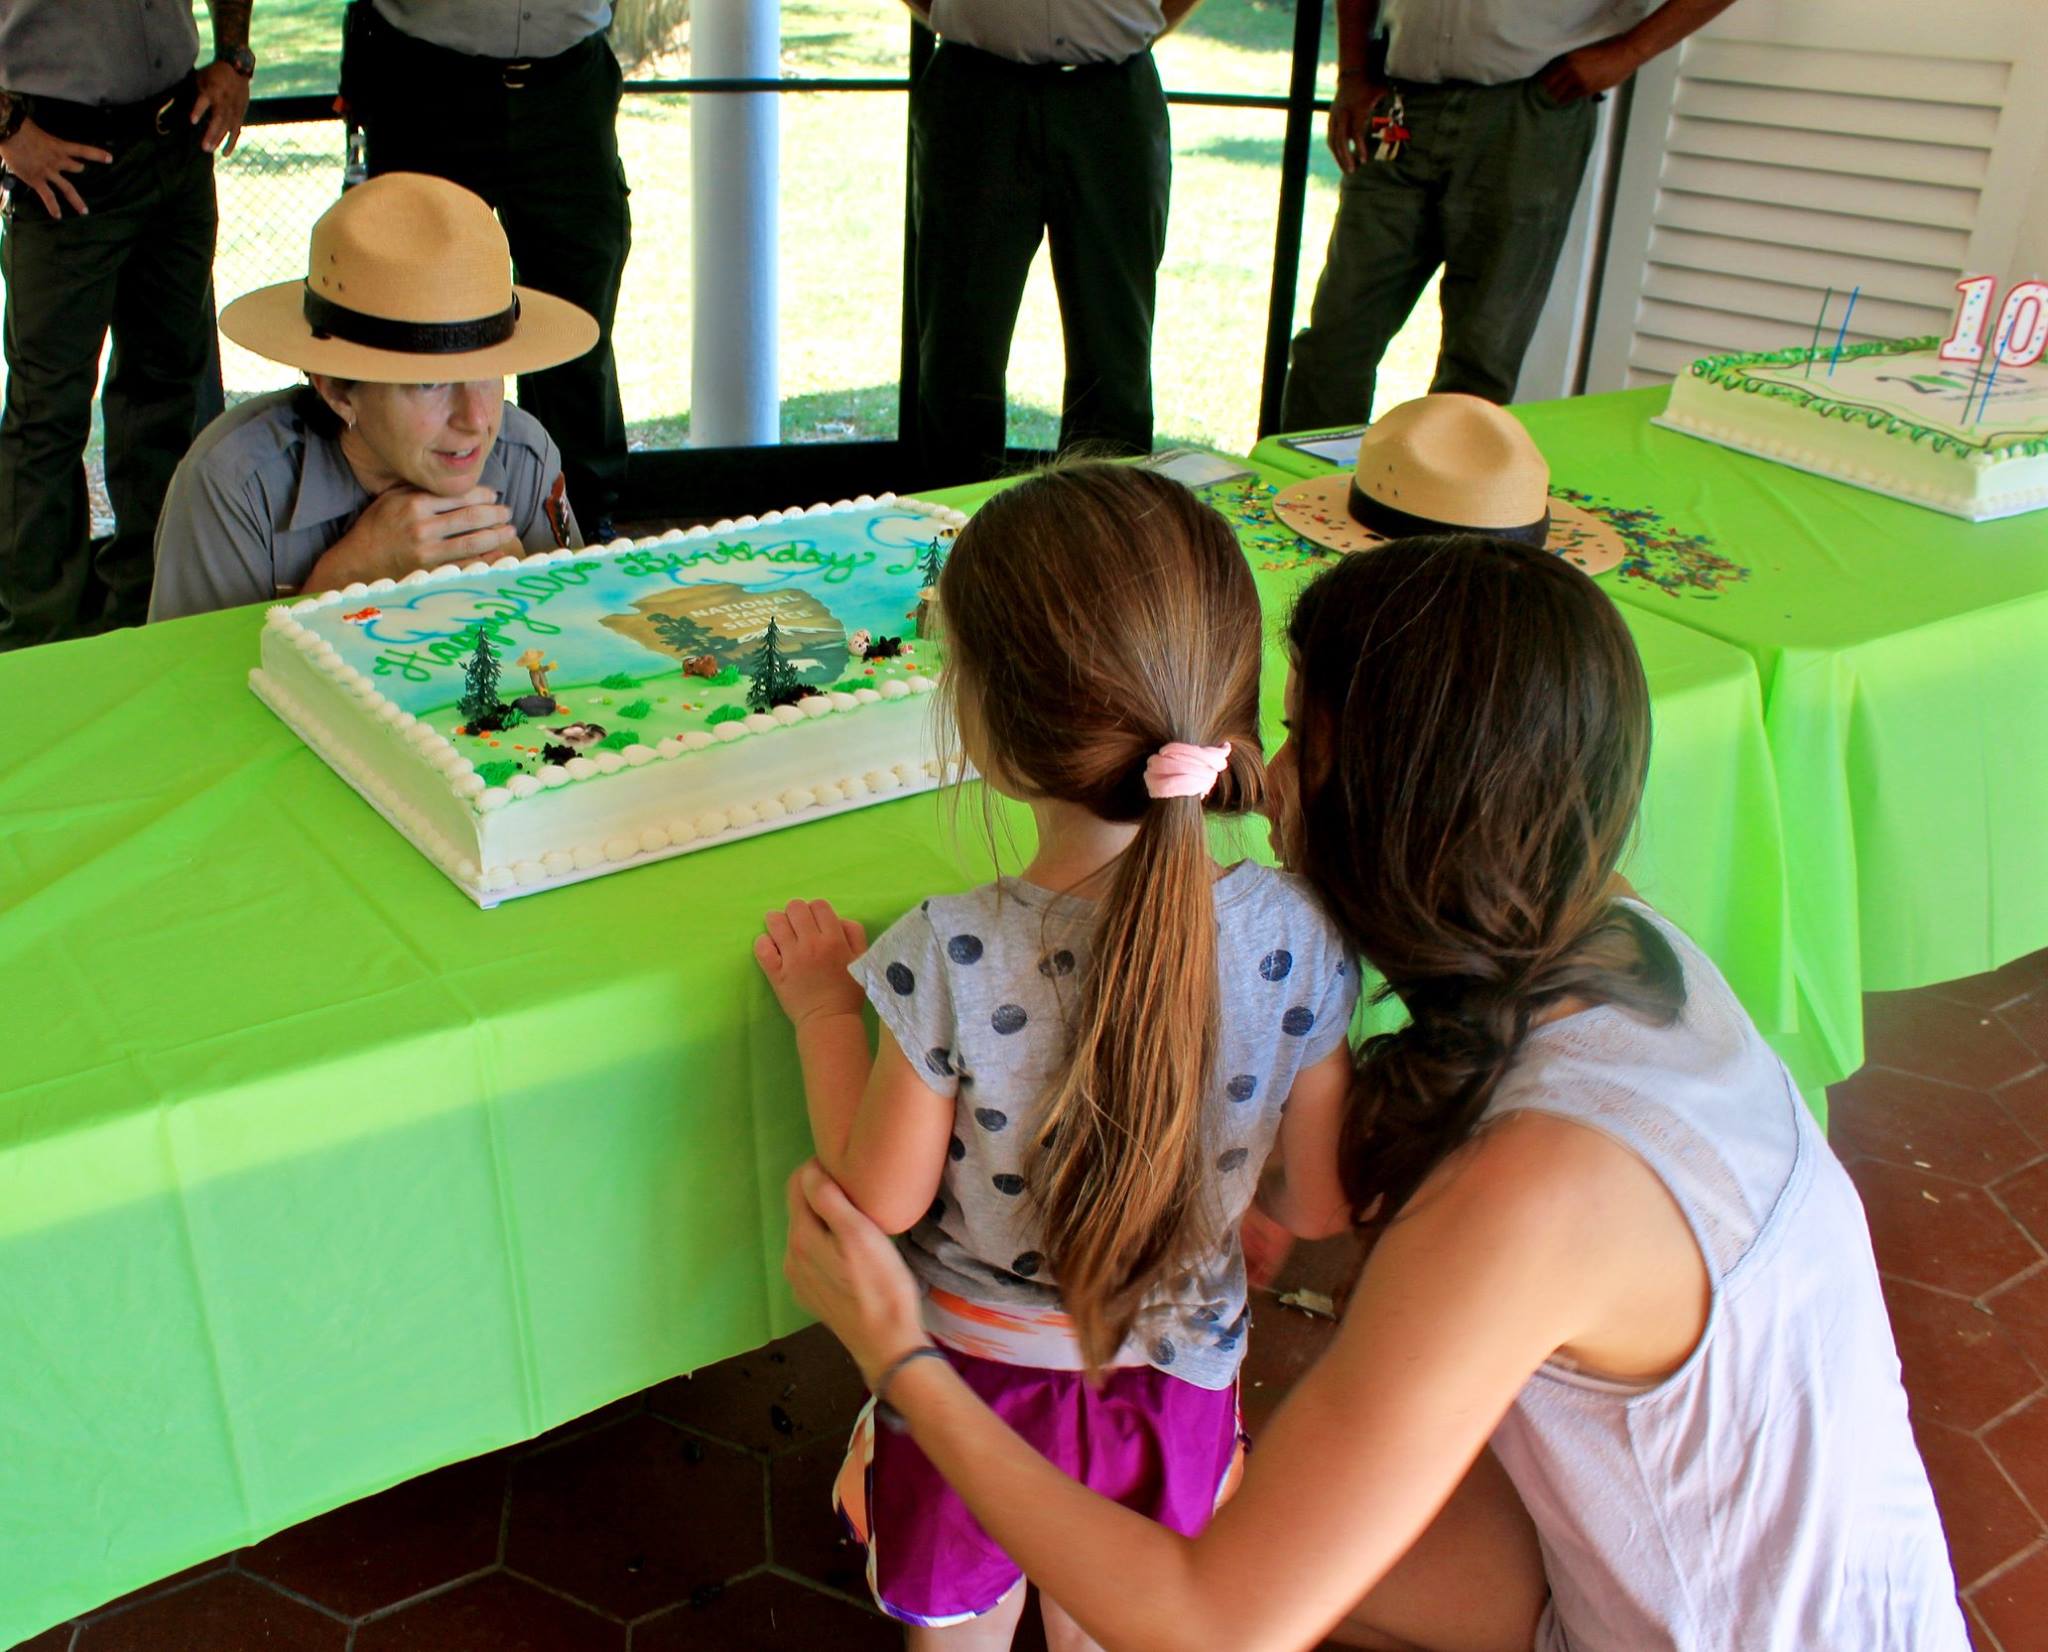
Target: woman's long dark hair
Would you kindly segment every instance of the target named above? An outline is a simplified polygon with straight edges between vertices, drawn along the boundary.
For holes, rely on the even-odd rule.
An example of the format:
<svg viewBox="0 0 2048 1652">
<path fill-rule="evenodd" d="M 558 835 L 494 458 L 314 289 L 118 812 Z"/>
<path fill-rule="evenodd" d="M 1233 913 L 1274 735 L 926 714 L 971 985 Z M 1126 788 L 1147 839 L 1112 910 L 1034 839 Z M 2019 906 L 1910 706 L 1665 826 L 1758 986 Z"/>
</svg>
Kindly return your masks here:
<svg viewBox="0 0 2048 1652">
<path fill-rule="evenodd" d="M 1649 694 L 1632 638 L 1606 594 L 1561 558 L 1506 540 L 1480 536 L 1430 536 L 1397 541 L 1341 561 L 1303 591 L 1288 629 L 1298 688 L 1302 865 L 1349 942 L 1410 1011 L 1410 1025 L 1365 1044 L 1343 1146 L 1346 1191 L 1361 1210 L 1383 1195 L 1388 1215 L 1472 1132 L 1539 1013 L 1567 998 L 1618 1005 L 1661 1024 L 1675 1019 L 1685 999 L 1680 965 L 1661 933 L 1613 896 L 1614 874 L 1634 822 L 1650 750 Z"/>
</svg>

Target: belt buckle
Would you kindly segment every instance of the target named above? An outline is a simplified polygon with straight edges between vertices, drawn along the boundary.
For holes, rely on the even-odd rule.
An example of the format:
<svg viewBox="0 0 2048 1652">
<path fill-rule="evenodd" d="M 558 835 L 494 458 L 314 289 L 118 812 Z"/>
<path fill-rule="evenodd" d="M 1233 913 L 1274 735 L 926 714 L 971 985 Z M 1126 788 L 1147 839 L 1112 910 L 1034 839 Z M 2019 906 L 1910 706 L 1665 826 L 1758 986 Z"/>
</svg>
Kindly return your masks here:
<svg viewBox="0 0 2048 1652">
<path fill-rule="evenodd" d="M 531 59 L 504 63 L 501 69 L 501 82 L 507 90 L 521 90 L 526 88 L 527 83 L 524 76 L 531 72 L 533 65 Z"/>
<path fill-rule="evenodd" d="M 156 136 L 168 136 L 173 129 L 168 123 L 179 101 L 178 95 L 175 91 L 167 97 L 154 114 L 153 123 Z"/>
</svg>

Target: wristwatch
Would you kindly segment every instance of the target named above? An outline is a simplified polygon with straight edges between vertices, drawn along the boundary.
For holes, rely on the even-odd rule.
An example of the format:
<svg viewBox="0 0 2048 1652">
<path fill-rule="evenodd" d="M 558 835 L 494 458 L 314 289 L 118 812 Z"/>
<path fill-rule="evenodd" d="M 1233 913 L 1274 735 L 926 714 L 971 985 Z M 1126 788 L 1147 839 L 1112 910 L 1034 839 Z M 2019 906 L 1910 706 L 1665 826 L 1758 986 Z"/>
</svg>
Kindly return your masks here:
<svg viewBox="0 0 2048 1652">
<path fill-rule="evenodd" d="M 26 95 L 13 93 L 0 93 L 0 144 L 13 138 L 32 114 L 32 101 Z"/>
<path fill-rule="evenodd" d="M 215 61 L 228 65 L 244 80 L 252 79 L 257 63 L 256 57 L 248 46 L 242 45 L 218 51 Z"/>
</svg>

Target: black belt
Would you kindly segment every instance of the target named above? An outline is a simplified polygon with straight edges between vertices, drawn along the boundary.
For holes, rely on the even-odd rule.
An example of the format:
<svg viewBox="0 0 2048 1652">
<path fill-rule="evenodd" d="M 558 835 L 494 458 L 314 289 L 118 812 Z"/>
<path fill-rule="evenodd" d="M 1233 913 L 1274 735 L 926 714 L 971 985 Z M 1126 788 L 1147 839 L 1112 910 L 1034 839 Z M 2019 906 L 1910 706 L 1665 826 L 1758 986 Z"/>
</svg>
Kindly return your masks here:
<svg viewBox="0 0 2048 1652">
<path fill-rule="evenodd" d="M 189 117 L 197 96 L 196 73 L 189 72 L 177 82 L 150 97 L 121 105 L 91 105 L 38 96 L 31 98 L 31 114 L 37 125 L 52 135 L 69 141 L 116 147 L 190 131 Z"/>
<path fill-rule="evenodd" d="M 482 86 L 513 92 L 552 85 L 587 67 L 592 57 L 604 49 L 604 35 L 599 31 L 559 53 L 543 57 L 501 59 L 470 54 L 419 39 L 389 24 L 362 0 L 355 7 L 369 12 L 363 21 L 366 43 L 404 69 L 470 90 Z"/>
<path fill-rule="evenodd" d="M 1147 54 L 1144 49 L 1122 60 L 1095 60 L 1084 62 L 1024 62 L 960 42 L 942 39 L 939 44 L 942 51 L 986 67 L 1023 76 L 1090 75 L 1121 70 Z"/>
</svg>

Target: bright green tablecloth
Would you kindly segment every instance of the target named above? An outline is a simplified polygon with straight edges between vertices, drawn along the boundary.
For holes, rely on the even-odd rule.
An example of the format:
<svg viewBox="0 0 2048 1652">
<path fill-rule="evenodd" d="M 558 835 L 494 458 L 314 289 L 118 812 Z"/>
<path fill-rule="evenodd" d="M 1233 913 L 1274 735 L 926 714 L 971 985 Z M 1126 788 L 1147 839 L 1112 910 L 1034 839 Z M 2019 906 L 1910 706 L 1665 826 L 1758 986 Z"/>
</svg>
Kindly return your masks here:
<svg viewBox="0 0 2048 1652">
<path fill-rule="evenodd" d="M 801 1323 L 780 1276 L 781 1183 L 808 1146 L 791 1038 L 747 951 L 764 909 L 796 893 L 828 894 L 872 928 L 927 894 L 987 876 L 968 830 L 953 851 L 935 797 L 907 799 L 478 912 L 335 777 L 247 691 L 261 610 L 244 610 L 0 658 L 0 694 L 17 710 L 13 756 L 0 776 L 0 971 L 9 989 L 0 1117 L 0 1646 L 170 1571 L 433 1467 L 526 1437 L 615 1397 L 758 1344 Z M 1781 853 L 1753 677 L 1739 653 L 1654 616 L 1631 616 L 1657 697 L 1658 736 L 1637 878 L 1720 959 L 1763 1022 L 1783 1026 L 1789 999 Z M 1231 501 L 1262 561 L 1261 490 Z M 1304 575 L 1290 566 L 1260 575 L 1276 606 Z"/>
<path fill-rule="evenodd" d="M 1803 1025 L 1831 1068 L 1850 1071 L 1861 1062 L 1861 994 L 1974 975 L 2048 944 L 2048 512 L 1977 525 L 1651 426 L 1667 392 L 1656 389 L 1515 407 L 1551 463 L 1554 482 L 1642 512 L 1648 552 L 1636 566 L 1602 578 L 1619 602 L 1744 649 L 1758 670 L 1784 825 Z M 1269 437 L 1256 457 L 1282 474 L 1320 474 L 1327 465 Z M 1710 550 L 1748 572 L 1733 578 L 1672 548 L 1682 535 L 1706 535 Z"/>
</svg>

